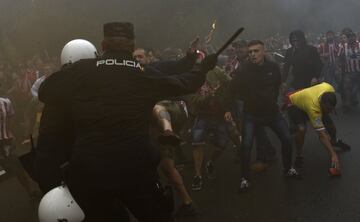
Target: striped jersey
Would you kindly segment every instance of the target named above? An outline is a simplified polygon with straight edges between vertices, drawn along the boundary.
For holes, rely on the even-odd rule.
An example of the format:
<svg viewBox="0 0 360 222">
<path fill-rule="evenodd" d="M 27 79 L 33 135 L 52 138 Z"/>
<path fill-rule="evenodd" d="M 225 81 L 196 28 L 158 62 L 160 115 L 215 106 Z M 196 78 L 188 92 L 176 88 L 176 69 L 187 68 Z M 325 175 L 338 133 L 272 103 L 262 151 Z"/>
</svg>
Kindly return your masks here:
<svg viewBox="0 0 360 222">
<path fill-rule="evenodd" d="M 320 55 L 324 60 L 330 64 L 335 64 L 336 62 L 336 58 L 339 52 L 339 47 L 337 44 L 333 43 L 324 43 L 319 45 L 318 50 Z"/>
<path fill-rule="evenodd" d="M 34 71 L 29 69 L 30 70 L 26 70 L 26 71 L 22 77 L 21 76 L 20 83 L 20 92 L 23 93 L 21 94 L 27 98 L 32 96 L 31 94 L 31 90 L 32 86 L 36 80 L 38 75 L 37 72 Z"/>
<path fill-rule="evenodd" d="M 9 121 L 11 117 L 15 114 L 10 100 L 7 98 L 0 97 L 0 140 L 9 139 L 11 139 L 13 136 L 10 130 Z"/>
<path fill-rule="evenodd" d="M 353 46 L 348 45 L 350 44 L 344 44 L 344 45 L 341 49 L 341 53 L 340 53 L 343 58 L 343 60 L 345 63 L 345 72 L 348 73 L 360 73 L 360 42 L 358 42 Z"/>
</svg>

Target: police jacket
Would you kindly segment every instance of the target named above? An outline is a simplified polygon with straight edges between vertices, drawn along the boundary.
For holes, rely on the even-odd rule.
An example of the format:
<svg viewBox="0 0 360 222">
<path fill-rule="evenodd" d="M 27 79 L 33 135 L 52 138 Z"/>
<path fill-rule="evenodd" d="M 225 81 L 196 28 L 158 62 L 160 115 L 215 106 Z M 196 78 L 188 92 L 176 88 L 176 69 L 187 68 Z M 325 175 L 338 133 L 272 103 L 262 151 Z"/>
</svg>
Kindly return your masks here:
<svg viewBox="0 0 360 222">
<path fill-rule="evenodd" d="M 70 159 L 71 150 L 74 140 L 73 128 L 70 110 L 70 104 L 67 102 L 54 102 L 52 103 L 46 103 L 43 109 L 39 129 L 39 131 L 36 148 L 36 156 L 34 164 L 34 168 L 35 178 L 44 194 L 53 188 L 60 185 L 64 179 L 64 171 L 60 168 Z M 67 67 L 63 67 L 65 70 Z"/>
<path fill-rule="evenodd" d="M 78 174 L 85 178 L 94 178 L 104 184 L 115 185 L 117 180 L 126 175 L 131 178 L 135 176 L 139 178 L 149 173 L 153 173 L 159 161 L 159 154 L 156 149 L 150 146 L 148 132 L 152 109 L 157 101 L 194 92 L 204 83 L 205 74 L 195 71 L 174 75 L 161 75 L 158 70 L 149 68 L 144 70 L 138 62 L 134 61 L 130 53 L 105 53 L 102 57 L 95 59 L 82 60 L 74 64 L 69 68 L 53 74 L 43 83 L 39 90 L 39 99 L 45 103 L 70 103 L 71 115 L 75 137 L 70 166 L 70 174 Z"/>
<path fill-rule="evenodd" d="M 225 102 L 227 111 L 231 111 L 231 107 L 234 99 L 244 100 L 244 113 L 253 115 L 255 117 L 275 117 L 279 111 L 277 101 L 281 80 L 281 75 L 279 67 L 277 64 L 268 60 L 265 60 L 264 64 L 260 65 L 250 64 L 245 64 L 235 75 L 234 79 L 230 82 L 226 97 L 226 102 Z"/>
</svg>

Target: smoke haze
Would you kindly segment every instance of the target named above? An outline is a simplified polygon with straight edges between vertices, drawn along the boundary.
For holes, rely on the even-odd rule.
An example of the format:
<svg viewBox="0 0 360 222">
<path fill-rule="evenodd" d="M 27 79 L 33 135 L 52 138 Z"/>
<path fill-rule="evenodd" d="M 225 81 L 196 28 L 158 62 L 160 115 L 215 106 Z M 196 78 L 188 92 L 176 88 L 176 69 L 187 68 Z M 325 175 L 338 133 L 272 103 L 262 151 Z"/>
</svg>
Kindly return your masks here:
<svg viewBox="0 0 360 222">
<path fill-rule="evenodd" d="M 47 50 L 52 53 L 58 53 L 66 42 L 75 38 L 86 38 L 98 46 L 102 36 L 102 24 L 111 21 L 129 21 L 134 23 L 137 42 L 139 46 L 155 48 L 164 48 L 170 46 L 185 47 L 192 38 L 197 35 L 204 37 L 208 32 L 213 20 L 217 18 L 217 30 L 214 37 L 214 43 L 220 43 L 241 25 L 246 28 L 245 38 L 262 38 L 277 33 L 287 34 L 295 28 L 318 33 L 325 32 L 330 29 L 338 31 L 345 27 L 350 27 L 356 30 L 360 30 L 360 1 L 356 0 L 268 0 L 222 0 L 132 0 L 71 0 L 0 0 L 0 53 L 13 56 L 17 56 L 29 54 L 39 50 Z"/>
</svg>

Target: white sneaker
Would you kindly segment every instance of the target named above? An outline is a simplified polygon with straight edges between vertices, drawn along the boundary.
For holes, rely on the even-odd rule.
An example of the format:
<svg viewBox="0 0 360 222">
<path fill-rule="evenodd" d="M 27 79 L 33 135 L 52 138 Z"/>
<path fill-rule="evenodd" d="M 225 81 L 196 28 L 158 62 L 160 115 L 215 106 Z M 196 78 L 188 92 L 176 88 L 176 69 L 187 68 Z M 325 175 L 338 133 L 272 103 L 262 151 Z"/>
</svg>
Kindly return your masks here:
<svg viewBox="0 0 360 222">
<path fill-rule="evenodd" d="M 287 178 L 291 178 L 302 179 L 302 177 L 300 173 L 295 169 L 293 168 L 288 169 L 285 173 L 285 177 Z"/>
<path fill-rule="evenodd" d="M 244 178 L 242 178 L 241 181 L 239 189 L 241 193 L 242 192 L 243 192 L 249 189 L 250 188 L 250 184 L 249 181 Z"/>
<path fill-rule="evenodd" d="M 6 171 L 4 170 L 0 170 L 0 176 L 4 175 L 5 173 L 6 175 Z"/>
</svg>

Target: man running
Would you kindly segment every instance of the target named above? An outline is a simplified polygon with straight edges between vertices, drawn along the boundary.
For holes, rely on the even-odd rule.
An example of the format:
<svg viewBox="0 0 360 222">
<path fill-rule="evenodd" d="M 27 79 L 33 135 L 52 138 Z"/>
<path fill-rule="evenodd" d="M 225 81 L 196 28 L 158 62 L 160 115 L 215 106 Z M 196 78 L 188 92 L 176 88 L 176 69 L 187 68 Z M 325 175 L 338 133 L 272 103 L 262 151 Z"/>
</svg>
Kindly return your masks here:
<svg viewBox="0 0 360 222">
<path fill-rule="evenodd" d="M 175 157 L 177 152 L 181 149 L 179 145 L 181 141 L 179 135 L 187 120 L 188 113 L 185 102 L 180 100 L 165 100 L 157 103 L 153 110 L 153 114 L 156 124 L 152 124 L 150 131 L 151 136 L 154 144 L 160 148 L 161 156 L 160 168 L 167 179 L 177 192 L 182 202 L 175 214 L 177 216 L 188 216 L 197 214 L 198 212 L 184 184 L 183 179 L 175 165 Z M 142 65 L 146 67 L 151 67 L 162 72 L 166 72 L 177 73 L 182 71 L 186 71 L 191 69 L 195 63 L 195 53 L 199 40 L 197 37 L 190 45 L 186 57 L 178 61 L 160 61 L 152 63 L 147 51 L 142 48 L 137 48 L 133 53 L 133 57 Z"/>
</svg>

